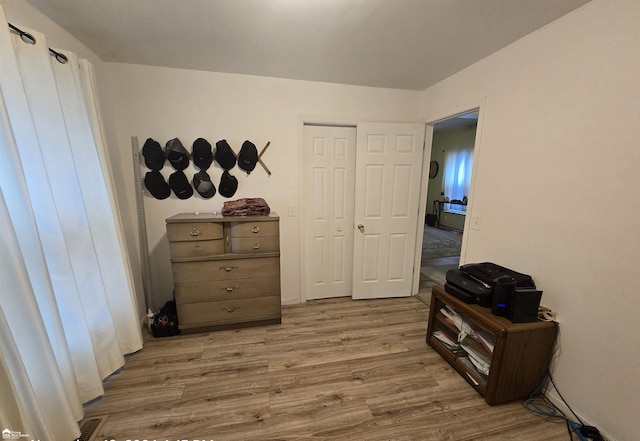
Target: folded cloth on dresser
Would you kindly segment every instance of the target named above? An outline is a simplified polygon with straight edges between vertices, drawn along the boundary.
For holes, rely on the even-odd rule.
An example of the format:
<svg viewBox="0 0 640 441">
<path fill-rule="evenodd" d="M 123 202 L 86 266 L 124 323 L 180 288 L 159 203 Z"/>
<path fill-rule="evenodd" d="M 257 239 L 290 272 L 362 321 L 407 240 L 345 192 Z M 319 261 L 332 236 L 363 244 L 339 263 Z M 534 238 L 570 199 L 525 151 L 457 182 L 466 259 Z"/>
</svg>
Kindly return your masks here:
<svg viewBox="0 0 640 441">
<path fill-rule="evenodd" d="M 259 215 L 268 215 L 270 212 L 270 208 L 264 199 L 260 198 L 245 198 L 232 201 L 225 201 L 223 205 L 222 214 L 224 216 L 236 216 Z"/>
</svg>

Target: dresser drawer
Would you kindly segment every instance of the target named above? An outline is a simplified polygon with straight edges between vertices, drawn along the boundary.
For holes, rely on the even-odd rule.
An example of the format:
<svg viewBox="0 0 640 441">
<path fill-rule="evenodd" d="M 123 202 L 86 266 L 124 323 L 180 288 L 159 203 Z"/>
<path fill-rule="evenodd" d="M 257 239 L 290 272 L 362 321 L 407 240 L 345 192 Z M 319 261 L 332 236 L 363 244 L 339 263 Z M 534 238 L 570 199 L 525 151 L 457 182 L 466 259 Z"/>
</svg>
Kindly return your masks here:
<svg viewBox="0 0 640 441">
<path fill-rule="evenodd" d="M 241 299 L 225 301 L 202 303 L 177 304 L 178 319 L 180 327 L 206 326 L 212 324 L 236 323 L 245 321 L 262 320 L 280 317 L 281 313 L 280 296 L 270 296 L 248 299 Z"/>
<path fill-rule="evenodd" d="M 225 253 L 224 240 L 222 239 L 218 239 L 214 240 L 198 240 L 178 242 L 169 242 L 170 252 L 171 259 L 180 258 L 209 257 Z"/>
<path fill-rule="evenodd" d="M 187 262 L 175 262 L 172 264 L 174 283 L 208 282 L 222 280 L 231 280 L 258 277 L 271 277 L 280 275 L 280 268 L 279 257 L 269 257 L 265 258 L 252 258 L 221 260 L 193 261 Z"/>
<path fill-rule="evenodd" d="M 195 241 L 219 239 L 223 239 L 223 227 L 221 223 L 199 222 L 187 222 L 183 223 L 171 223 L 167 224 L 167 237 L 170 242 L 179 241 Z"/>
<path fill-rule="evenodd" d="M 275 236 L 263 237 L 258 236 L 254 237 L 231 237 L 230 243 L 231 245 L 231 252 L 241 254 L 254 254 L 278 252 L 279 250 L 279 237 Z"/>
<path fill-rule="evenodd" d="M 280 278 L 271 276 L 232 280 L 218 280 L 210 282 L 182 283 L 175 284 L 175 296 L 177 304 L 197 303 L 214 301 L 229 300 L 270 296 L 280 296 Z"/>
<path fill-rule="evenodd" d="M 278 221 L 266 221 L 264 222 L 230 222 L 230 234 L 231 238 L 238 237 L 274 236 L 278 236 L 279 232 Z"/>
</svg>

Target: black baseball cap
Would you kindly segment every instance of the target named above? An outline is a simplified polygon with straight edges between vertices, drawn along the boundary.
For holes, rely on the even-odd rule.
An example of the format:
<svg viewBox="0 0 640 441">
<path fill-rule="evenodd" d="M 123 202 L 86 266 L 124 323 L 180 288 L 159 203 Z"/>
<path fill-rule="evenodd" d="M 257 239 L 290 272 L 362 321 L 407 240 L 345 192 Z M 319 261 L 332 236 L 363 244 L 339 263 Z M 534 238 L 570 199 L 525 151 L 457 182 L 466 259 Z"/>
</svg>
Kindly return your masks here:
<svg viewBox="0 0 640 441">
<path fill-rule="evenodd" d="M 199 138 L 194 141 L 192 148 L 192 157 L 194 165 L 201 170 L 207 170 L 210 166 L 213 160 L 212 146 L 205 138 Z"/>
<path fill-rule="evenodd" d="M 178 170 L 170 175 L 169 180 L 169 185 L 174 194 L 180 199 L 186 199 L 190 198 L 193 194 L 193 189 L 186 176 L 182 170 Z"/>
<path fill-rule="evenodd" d="M 159 143 L 151 138 L 148 138 L 145 143 L 142 149 L 142 153 L 146 167 L 152 170 L 161 170 L 163 167 L 165 161 L 165 157 L 162 148 Z"/>
<path fill-rule="evenodd" d="M 250 141 L 245 140 L 238 155 L 238 167 L 245 171 L 249 173 L 253 171 L 258 161 L 258 154 L 256 146 Z"/>
<path fill-rule="evenodd" d="M 145 176 L 144 181 L 145 186 L 154 198 L 161 200 L 169 197 L 171 192 L 170 188 L 163 176 L 158 170 L 152 170 L 154 171 L 147 172 Z"/>
<path fill-rule="evenodd" d="M 227 141 L 223 139 L 216 143 L 216 153 L 215 158 L 218 163 L 223 169 L 228 170 L 232 169 L 236 164 L 236 159 L 235 155 Z"/>
<path fill-rule="evenodd" d="M 207 172 L 202 170 L 194 174 L 192 182 L 195 189 L 203 198 L 209 198 L 213 197 L 216 193 L 216 189 L 209 176 Z"/>
<path fill-rule="evenodd" d="M 237 178 L 230 174 L 228 170 L 225 170 L 222 175 L 218 189 L 219 193 L 223 196 L 228 198 L 233 196 L 237 190 L 238 186 Z"/>
<path fill-rule="evenodd" d="M 189 153 L 178 138 L 175 138 L 168 141 L 165 146 L 165 154 L 167 159 L 176 170 L 183 170 L 187 168 L 189 164 Z"/>
</svg>

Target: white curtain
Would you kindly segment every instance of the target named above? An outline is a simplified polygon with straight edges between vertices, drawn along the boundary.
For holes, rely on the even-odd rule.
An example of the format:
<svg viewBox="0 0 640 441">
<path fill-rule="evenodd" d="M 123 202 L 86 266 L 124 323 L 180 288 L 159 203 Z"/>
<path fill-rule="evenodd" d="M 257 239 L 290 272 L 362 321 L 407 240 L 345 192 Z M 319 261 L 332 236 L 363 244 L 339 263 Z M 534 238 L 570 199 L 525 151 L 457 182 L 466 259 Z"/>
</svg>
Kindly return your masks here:
<svg viewBox="0 0 640 441">
<path fill-rule="evenodd" d="M 3 251 L 0 258 L 0 347 L 2 358 L 0 365 L 0 384 L 2 397 L 15 401 L 15 410 L 7 410 L 4 401 L 0 415 L 0 428 L 27 434 L 34 439 L 71 440 L 79 435 L 77 423 L 83 416 L 82 404 L 103 394 L 102 380 L 124 364 L 124 355 L 142 348 L 142 339 L 132 282 L 104 155 L 105 146 L 93 86 L 91 64 L 66 51 L 58 50 L 69 58 L 65 65 L 51 55 L 43 34 L 24 29 L 35 38 L 35 44 L 26 43 L 6 25 L 0 32 L 0 193 L 0 215 Z M 7 23 L 0 7 L 0 23 Z"/>
<path fill-rule="evenodd" d="M 473 148 L 454 148 L 446 151 L 444 162 L 443 185 L 444 195 L 451 200 L 457 200 L 462 201 L 465 196 L 468 197 L 470 189 L 473 164 Z M 453 205 L 449 208 L 459 210 L 466 211 L 466 207 L 461 205 Z"/>
</svg>

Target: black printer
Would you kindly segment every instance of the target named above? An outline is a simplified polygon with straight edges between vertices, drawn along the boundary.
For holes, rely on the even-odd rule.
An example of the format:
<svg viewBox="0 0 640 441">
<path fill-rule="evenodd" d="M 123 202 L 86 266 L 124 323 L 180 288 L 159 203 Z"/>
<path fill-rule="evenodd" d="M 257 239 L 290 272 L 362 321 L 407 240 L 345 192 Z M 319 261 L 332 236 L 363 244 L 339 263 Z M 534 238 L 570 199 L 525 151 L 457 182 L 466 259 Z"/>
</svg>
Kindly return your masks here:
<svg viewBox="0 0 640 441">
<path fill-rule="evenodd" d="M 445 291 L 467 303 L 479 305 L 485 307 L 491 307 L 494 315 L 505 316 L 513 322 L 531 322 L 537 320 L 537 313 L 542 292 L 537 290 L 534 282 L 531 276 L 518 272 L 491 262 L 464 264 L 458 269 L 450 269 L 446 274 Z"/>
</svg>

